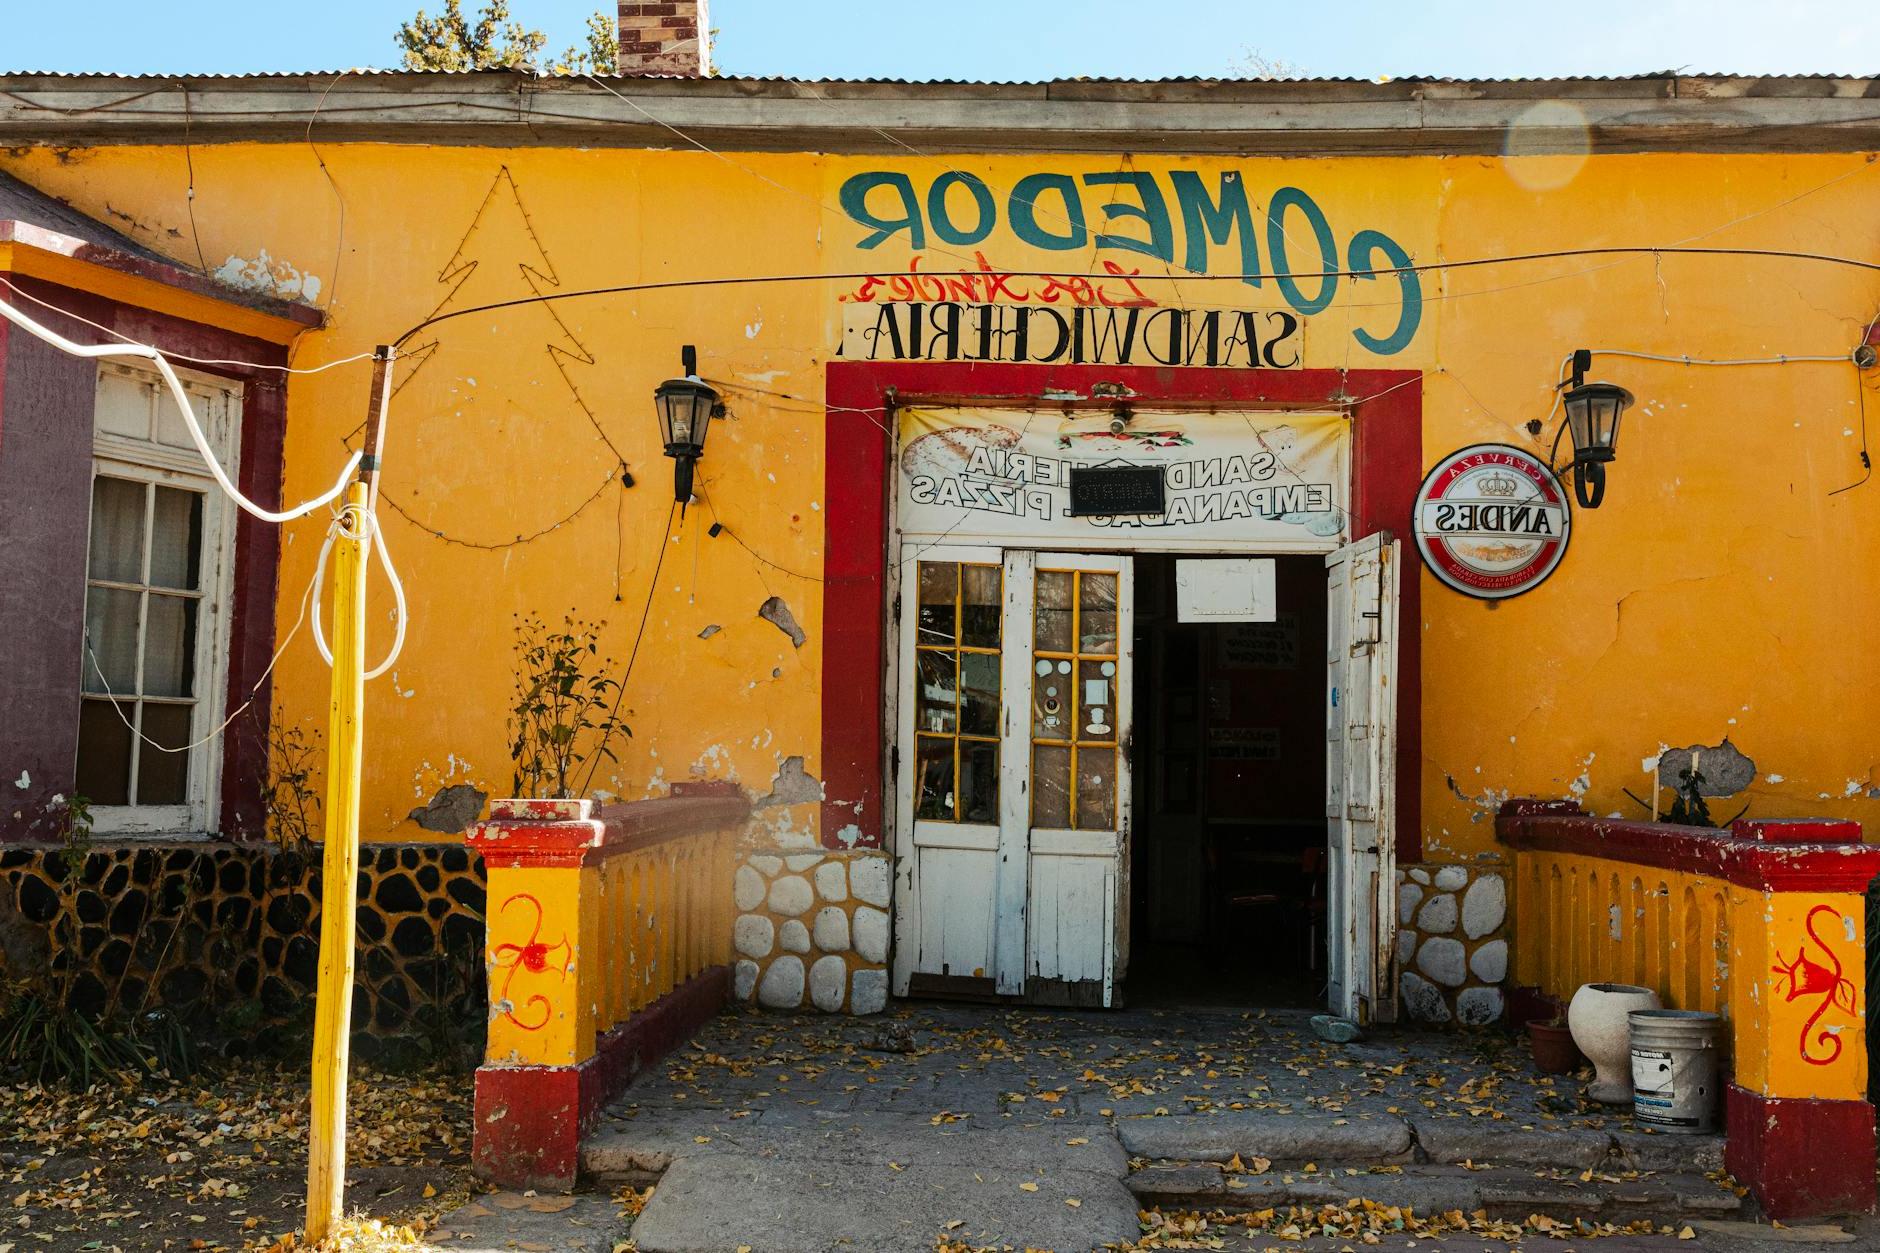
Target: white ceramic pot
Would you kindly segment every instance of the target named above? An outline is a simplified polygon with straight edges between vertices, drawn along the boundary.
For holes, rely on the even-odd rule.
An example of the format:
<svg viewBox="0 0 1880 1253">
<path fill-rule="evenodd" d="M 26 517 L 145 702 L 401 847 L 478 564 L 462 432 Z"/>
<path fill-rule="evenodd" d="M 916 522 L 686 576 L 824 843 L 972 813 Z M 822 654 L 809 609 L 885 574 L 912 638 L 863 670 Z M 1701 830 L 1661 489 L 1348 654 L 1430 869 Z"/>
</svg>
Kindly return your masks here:
<svg viewBox="0 0 1880 1253">
<path fill-rule="evenodd" d="M 1585 1092 L 1590 1099 L 1607 1104 L 1630 1104 L 1633 1099 L 1628 1015 L 1635 1010 L 1663 1008 L 1658 995 L 1646 987 L 1609 983 L 1590 983 L 1578 988 L 1568 1008 L 1568 1025 L 1574 1042 L 1595 1067 L 1597 1077 Z"/>
</svg>

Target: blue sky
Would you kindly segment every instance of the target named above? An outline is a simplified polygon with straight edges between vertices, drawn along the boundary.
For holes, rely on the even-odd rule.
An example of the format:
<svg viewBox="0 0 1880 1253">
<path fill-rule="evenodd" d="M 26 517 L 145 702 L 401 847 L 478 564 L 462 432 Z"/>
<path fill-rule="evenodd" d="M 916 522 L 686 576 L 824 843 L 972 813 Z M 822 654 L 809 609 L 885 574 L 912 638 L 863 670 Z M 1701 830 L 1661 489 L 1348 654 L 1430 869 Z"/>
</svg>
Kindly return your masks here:
<svg viewBox="0 0 1880 1253">
<path fill-rule="evenodd" d="M 1317 75 L 1532 76 L 1639 73 L 1679 67 L 1694 71 L 1880 74 L 1880 6 L 1861 0 L 1578 0 L 1571 5 L 1505 0 L 986 0 L 923 4 L 895 0 L 710 0 L 723 72 L 814 77 L 850 76 L 1004 78 L 1234 74 L 1253 53 Z M 0 0 L 0 70 L 230 73 L 395 65 L 392 33 L 417 0 Z M 576 42 L 597 0 L 511 0 L 517 17 L 548 32 L 555 49 Z"/>
</svg>

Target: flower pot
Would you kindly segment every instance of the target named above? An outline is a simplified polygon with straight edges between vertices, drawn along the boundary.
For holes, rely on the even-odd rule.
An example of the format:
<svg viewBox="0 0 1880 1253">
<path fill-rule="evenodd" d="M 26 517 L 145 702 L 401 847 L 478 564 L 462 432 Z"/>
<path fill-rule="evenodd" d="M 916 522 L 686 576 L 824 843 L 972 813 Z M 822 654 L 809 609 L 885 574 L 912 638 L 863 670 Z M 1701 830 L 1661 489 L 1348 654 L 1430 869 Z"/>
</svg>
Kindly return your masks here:
<svg viewBox="0 0 1880 1253">
<path fill-rule="evenodd" d="M 1628 1016 L 1632 1011 L 1662 1008 L 1658 995 L 1648 988 L 1614 983 L 1589 983 L 1577 990 L 1568 1008 L 1568 1023 L 1574 1042 L 1595 1067 L 1596 1076 L 1585 1092 L 1589 1099 L 1606 1104 L 1631 1104 L 1633 1097 Z"/>
<path fill-rule="evenodd" d="M 1567 1026 L 1545 1020 L 1530 1020 L 1526 1025 L 1534 1061 L 1538 1069 L 1547 1074 L 1569 1074 L 1578 1068 L 1580 1056 Z"/>
</svg>

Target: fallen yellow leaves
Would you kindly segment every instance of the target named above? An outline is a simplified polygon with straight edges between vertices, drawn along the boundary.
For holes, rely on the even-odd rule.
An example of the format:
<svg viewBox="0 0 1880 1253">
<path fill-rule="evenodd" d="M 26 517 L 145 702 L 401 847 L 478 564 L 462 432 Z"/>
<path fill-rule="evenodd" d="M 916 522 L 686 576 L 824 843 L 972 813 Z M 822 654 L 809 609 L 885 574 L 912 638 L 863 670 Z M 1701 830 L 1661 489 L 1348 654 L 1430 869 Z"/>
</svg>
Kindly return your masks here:
<svg viewBox="0 0 1880 1253">
<path fill-rule="evenodd" d="M 1482 1210 L 1469 1215 L 1455 1209 L 1431 1216 L 1419 1216 L 1409 1209 L 1355 1199 L 1342 1206 L 1268 1208 L 1247 1212 L 1140 1211 L 1141 1239 L 1124 1247 L 1130 1250 L 1192 1249 L 1226 1248 L 1225 1238 L 1217 1233 L 1237 1228 L 1286 1242 L 1320 1239 L 1338 1239 L 1376 1245 L 1385 1236 L 1406 1235 L 1439 1240 L 1447 1236 L 1465 1235 L 1516 1243 L 1536 1237 L 1587 1239 L 1649 1234 L 1670 1235 L 1674 1230 L 1643 1221 L 1627 1224 L 1595 1223 L 1582 1219 L 1566 1221 L 1535 1213 L 1519 1223 L 1492 1219 Z M 1694 1238 L 1683 1234 L 1689 1227 L 1676 1233 L 1680 1239 Z"/>
</svg>

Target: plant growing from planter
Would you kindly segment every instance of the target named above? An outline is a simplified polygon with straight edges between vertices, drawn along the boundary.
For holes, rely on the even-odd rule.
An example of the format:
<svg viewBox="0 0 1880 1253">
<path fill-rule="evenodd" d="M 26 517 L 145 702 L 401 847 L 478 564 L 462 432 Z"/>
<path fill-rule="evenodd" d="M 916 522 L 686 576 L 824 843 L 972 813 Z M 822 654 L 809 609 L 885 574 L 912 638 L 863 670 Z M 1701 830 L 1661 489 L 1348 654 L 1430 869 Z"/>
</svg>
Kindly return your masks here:
<svg viewBox="0 0 1880 1253">
<path fill-rule="evenodd" d="M 1569 1074 L 1577 1070 L 1580 1063 L 1579 1051 L 1565 1022 L 1563 1013 L 1557 1012 L 1551 1018 L 1530 1020 L 1526 1023 L 1531 1049 L 1537 1068 L 1547 1074 Z"/>
<path fill-rule="evenodd" d="M 589 622 L 568 614 L 559 628 L 551 628 L 532 612 L 516 617 L 516 690 L 506 724 L 514 767 L 512 796 L 525 799 L 565 799 L 574 797 L 574 780 L 584 763 L 617 760 L 610 743 L 615 735 L 630 736 L 630 729 L 618 716 L 621 684 L 609 674 L 614 663 L 598 653 L 598 637 L 604 622 Z"/>
</svg>

